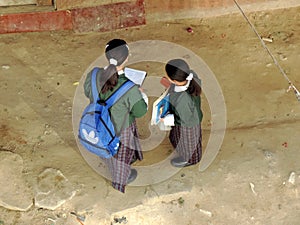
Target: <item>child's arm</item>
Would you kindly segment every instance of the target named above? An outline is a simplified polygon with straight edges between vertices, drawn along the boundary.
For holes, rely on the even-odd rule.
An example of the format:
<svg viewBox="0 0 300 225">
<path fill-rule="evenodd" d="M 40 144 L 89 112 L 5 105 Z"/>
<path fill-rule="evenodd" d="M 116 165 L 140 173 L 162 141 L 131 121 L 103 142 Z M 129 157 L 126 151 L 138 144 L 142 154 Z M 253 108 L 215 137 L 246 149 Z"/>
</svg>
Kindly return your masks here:
<svg viewBox="0 0 300 225">
<path fill-rule="evenodd" d="M 197 107 L 200 107 L 200 105 L 196 104 L 188 94 L 184 93 L 184 95 L 180 96 L 180 101 L 178 101 L 175 107 L 176 109 L 176 113 L 178 117 L 179 119 L 180 117 L 180 124 L 183 126 L 191 127 L 192 126 L 198 125 L 200 122 Z"/>
<path fill-rule="evenodd" d="M 129 92 L 125 93 L 128 94 L 128 105 L 130 112 L 130 114 L 136 118 L 139 118 L 145 115 L 148 109 L 148 106 L 146 102 L 142 93 L 137 86 L 134 86 Z"/>
<path fill-rule="evenodd" d="M 91 102 L 93 99 L 92 93 L 91 78 L 91 72 L 89 72 L 86 77 L 86 79 L 84 83 L 84 93 L 86 97 L 90 99 Z"/>
</svg>

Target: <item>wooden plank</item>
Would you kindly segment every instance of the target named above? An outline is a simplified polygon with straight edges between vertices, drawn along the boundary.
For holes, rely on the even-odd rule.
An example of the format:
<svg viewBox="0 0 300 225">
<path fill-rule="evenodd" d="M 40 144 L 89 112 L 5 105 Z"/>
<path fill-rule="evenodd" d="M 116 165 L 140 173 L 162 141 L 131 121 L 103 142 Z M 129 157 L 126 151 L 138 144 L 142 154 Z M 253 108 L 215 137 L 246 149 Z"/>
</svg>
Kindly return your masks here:
<svg viewBox="0 0 300 225">
<path fill-rule="evenodd" d="M 14 14 L 0 15 L 0 33 L 6 33 L 27 32 L 47 31 L 56 30 L 72 30 L 73 27 L 72 22 L 71 13 L 67 11 L 55 11 L 53 12 L 48 12 L 28 13 Z"/>
<path fill-rule="evenodd" d="M 0 0 L 0 6 L 6 6 L 19 5 L 23 5 L 36 4 L 36 1 L 38 0 Z"/>
<path fill-rule="evenodd" d="M 53 5 L 53 1 L 51 0 L 35 0 L 37 1 L 37 5 L 40 6 L 49 6 Z"/>
<path fill-rule="evenodd" d="M 108 31 L 129 27 L 142 25 L 146 24 L 144 4 L 144 0 L 137 0 L 134 2 L 124 2 L 79 9 L 63 10 L 48 12 L 38 12 L 22 13 L 0 14 L 0 33 L 34 32 L 42 31 L 61 30 L 74 30 L 75 32 Z"/>
<path fill-rule="evenodd" d="M 99 31 L 101 32 L 114 30 L 122 28 L 130 27 L 134 26 L 143 25 L 146 23 L 144 5 L 144 0 L 138 0 L 134 2 L 126 2 L 110 4 L 87 8 L 79 9 L 75 9 L 71 10 L 73 22 L 73 28 L 75 32 L 88 32 Z"/>
<path fill-rule="evenodd" d="M 124 2 L 135 2 L 135 0 L 56 0 L 55 2 L 57 10 L 71 9 L 80 8 L 84 8 L 96 6 L 110 4 Z"/>
</svg>

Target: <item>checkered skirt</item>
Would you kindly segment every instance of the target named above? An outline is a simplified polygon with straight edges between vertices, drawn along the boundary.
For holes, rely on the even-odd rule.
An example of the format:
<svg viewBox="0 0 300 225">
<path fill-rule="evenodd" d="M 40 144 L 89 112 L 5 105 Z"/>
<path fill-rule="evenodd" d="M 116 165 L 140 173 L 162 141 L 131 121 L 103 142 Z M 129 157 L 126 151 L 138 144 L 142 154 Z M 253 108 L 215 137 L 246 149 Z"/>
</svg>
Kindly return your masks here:
<svg viewBox="0 0 300 225">
<path fill-rule="evenodd" d="M 196 164 L 197 163 L 201 160 L 202 154 L 202 134 L 201 125 L 191 127 L 177 126 L 172 127 L 169 137 L 171 143 L 179 155 L 186 161 L 192 164 Z"/>
<path fill-rule="evenodd" d="M 131 167 L 130 165 L 135 159 L 142 160 L 143 156 L 139 140 L 138 132 L 135 120 L 130 126 L 122 130 L 120 136 L 120 140 L 121 144 L 117 153 L 114 157 L 106 160 L 112 177 L 112 186 L 117 190 L 124 193 L 128 178 L 131 172 Z"/>
</svg>

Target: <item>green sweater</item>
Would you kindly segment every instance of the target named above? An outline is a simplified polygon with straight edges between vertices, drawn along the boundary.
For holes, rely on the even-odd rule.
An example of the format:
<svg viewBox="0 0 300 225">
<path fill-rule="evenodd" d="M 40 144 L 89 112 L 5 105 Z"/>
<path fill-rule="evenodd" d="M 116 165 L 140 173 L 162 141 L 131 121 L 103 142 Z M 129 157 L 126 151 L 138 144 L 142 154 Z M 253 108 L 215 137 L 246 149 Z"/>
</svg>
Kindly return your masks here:
<svg viewBox="0 0 300 225">
<path fill-rule="evenodd" d="M 187 91 L 179 92 L 175 92 L 174 90 L 174 86 L 173 84 L 170 88 L 170 113 L 174 114 L 175 124 L 175 126 L 181 126 L 192 127 L 200 124 L 202 120 L 203 116 L 201 108 L 201 100 L 200 96 L 194 96 L 190 95 Z M 201 82 L 197 77 L 193 78 L 200 84 Z"/>
<path fill-rule="evenodd" d="M 147 110 L 147 105 L 143 99 L 142 95 L 136 84 L 135 86 L 128 91 L 110 108 L 111 118 L 115 128 L 116 133 L 119 134 L 122 129 L 126 128 L 132 124 L 136 118 L 142 117 L 146 114 Z M 114 87 L 112 91 L 108 91 L 105 93 L 99 93 L 100 100 L 107 100 L 122 84 L 128 80 L 125 76 L 125 74 L 121 74 L 118 78 L 118 84 Z M 91 71 L 87 75 L 84 85 L 84 89 L 85 95 L 89 98 L 91 102 L 93 101 L 91 83 Z M 97 74 L 97 85 L 98 93 L 101 88 L 100 85 L 100 76 L 103 71 L 102 67 Z"/>
</svg>

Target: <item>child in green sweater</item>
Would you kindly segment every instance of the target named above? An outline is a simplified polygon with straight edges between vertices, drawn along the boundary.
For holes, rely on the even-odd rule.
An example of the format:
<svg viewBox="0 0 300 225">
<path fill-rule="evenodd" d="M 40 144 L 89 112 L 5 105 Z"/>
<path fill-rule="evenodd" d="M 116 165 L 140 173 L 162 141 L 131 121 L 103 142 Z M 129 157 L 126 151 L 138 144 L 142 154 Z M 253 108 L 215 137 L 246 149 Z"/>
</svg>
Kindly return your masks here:
<svg viewBox="0 0 300 225">
<path fill-rule="evenodd" d="M 192 71 L 184 60 L 180 59 L 173 59 L 166 64 L 165 69 L 168 80 L 172 83 L 169 89 L 170 101 L 170 113 L 174 115 L 174 120 L 175 126 L 172 127 L 169 137 L 171 143 L 179 155 L 179 156 L 171 160 L 171 164 L 176 167 L 183 167 L 193 165 L 199 162 L 202 156 L 202 136 L 201 123 L 203 115 L 201 108 L 201 100 L 200 96 L 201 92 L 201 82 L 196 73 Z"/>
<path fill-rule="evenodd" d="M 132 182 L 137 176 L 137 171 L 131 168 L 130 164 L 136 159 L 141 160 L 143 159 L 141 148 L 139 141 L 135 119 L 144 116 L 147 111 L 147 96 L 143 93 L 141 91 L 137 85 L 135 85 L 122 96 L 110 109 L 111 117 L 115 130 L 116 134 L 120 136 L 120 146 L 116 155 L 109 159 L 105 159 L 112 176 L 112 186 L 116 189 L 124 193 L 126 184 Z M 109 65 L 99 70 L 97 74 L 97 87 L 99 94 L 101 100 L 106 101 L 122 84 L 128 80 L 125 76 L 123 69 L 128 59 L 129 51 L 128 45 L 124 40 L 118 39 L 113 39 L 107 43 L 105 50 L 105 54 L 108 61 Z M 92 102 L 91 72 L 89 72 L 85 81 L 84 88 L 85 94 Z"/>
</svg>

